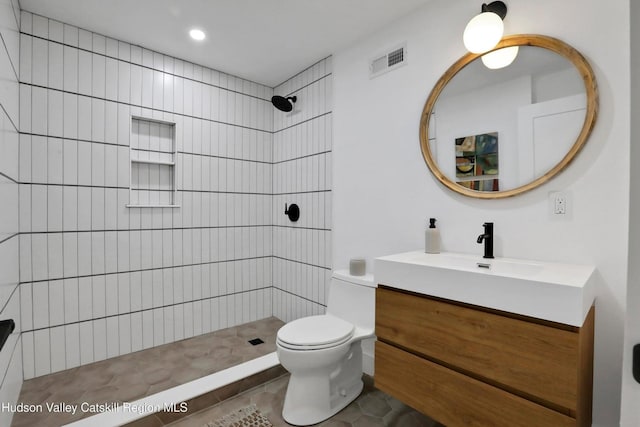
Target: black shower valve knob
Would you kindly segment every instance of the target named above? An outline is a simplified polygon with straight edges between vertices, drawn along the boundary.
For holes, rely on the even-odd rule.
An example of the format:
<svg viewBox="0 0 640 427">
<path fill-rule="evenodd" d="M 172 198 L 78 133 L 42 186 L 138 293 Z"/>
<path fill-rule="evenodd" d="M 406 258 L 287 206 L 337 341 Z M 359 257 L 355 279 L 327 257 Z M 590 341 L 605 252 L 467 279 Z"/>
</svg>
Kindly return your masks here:
<svg viewBox="0 0 640 427">
<path fill-rule="evenodd" d="M 289 217 L 290 221 L 294 222 L 298 221 L 298 220 L 300 216 L 300 210 L 297 204 L 292 204 L 288 206 L 285 203 L 285 212 L 283 213 Z"/>
</svg>

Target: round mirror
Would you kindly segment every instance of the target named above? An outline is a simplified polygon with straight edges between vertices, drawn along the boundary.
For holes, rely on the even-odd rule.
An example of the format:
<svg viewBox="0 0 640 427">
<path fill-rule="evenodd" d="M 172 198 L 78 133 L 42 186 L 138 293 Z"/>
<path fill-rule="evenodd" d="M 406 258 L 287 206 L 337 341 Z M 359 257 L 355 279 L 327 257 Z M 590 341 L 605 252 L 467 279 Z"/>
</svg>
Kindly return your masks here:
<svg viewBox="0 0 640 427">
<path fill-rule="evenodd" d="M 585 144 L 596 120 L 598 100 L 596 81 L 591 67 L 580 53 L 565 43 L 551 37 L 536 35 L 514 35 L 503 38 L 493 51 L 481 55 L 468 53 L 451 66 L 435 85 L 424 107 L 420 125 L 420 139 L 423 156 L 432 173 L 448 188 L 465 195 L 480 198 L 500 198 L 513 196 L 532 189 L 547 181 L 566 167 Z"/>
</svg>

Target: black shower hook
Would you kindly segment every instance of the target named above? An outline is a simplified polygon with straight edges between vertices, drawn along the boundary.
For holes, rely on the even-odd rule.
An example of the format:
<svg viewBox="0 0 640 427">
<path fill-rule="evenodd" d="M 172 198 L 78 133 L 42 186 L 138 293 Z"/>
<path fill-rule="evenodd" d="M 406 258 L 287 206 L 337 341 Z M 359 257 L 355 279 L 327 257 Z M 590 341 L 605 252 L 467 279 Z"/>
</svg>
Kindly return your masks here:
<svg viewBox="0 0 640 427">
<path fill-rule="evenodd" d="M 300 216 L 300 210 L 297 204 L 291 204 L 288 208 L 286 202 L 285 204 L 285 212 L 283 213 L 289 217 L 290 221 L 294 222 L 298 221 L 298 220 Z"/>
</svg>

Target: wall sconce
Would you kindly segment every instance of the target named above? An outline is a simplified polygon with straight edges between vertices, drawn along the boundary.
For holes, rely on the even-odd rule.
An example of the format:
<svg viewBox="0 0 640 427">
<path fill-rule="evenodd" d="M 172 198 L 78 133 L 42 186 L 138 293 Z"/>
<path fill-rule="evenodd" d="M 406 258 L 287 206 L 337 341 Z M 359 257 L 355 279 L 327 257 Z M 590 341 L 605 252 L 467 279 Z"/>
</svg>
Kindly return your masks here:
<svg viewBox="0 0 640 427">
<path fill-rule="evenodd" d="M 507 7 L 503 1 L 495 1 L 488 4 L 482 4 L 481 13 L 470 20 L 464 31 L 463 38 L 464 44 L 467 50 L 473 53 L 484 53 L 494 48 L 502 38 L 504 31 L 504 27 L 503 20 L 507 12 Z"/>
</svg>

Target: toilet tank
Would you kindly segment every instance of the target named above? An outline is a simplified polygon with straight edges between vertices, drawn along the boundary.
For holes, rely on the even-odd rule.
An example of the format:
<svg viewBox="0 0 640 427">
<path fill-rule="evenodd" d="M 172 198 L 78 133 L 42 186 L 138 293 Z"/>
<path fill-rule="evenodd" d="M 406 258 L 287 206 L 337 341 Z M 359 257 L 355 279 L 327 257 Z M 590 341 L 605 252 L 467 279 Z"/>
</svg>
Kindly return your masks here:
<svg viewBox="0 0 640 427">
<path fill-rule="evenodd" d="M 361 328 L 373 330 L 375 323 L 375 289 L 376 287 L 372 273 L 362 276 L 353 276 L 348 273 L 348 270 L 337 270 L 333 272 L 328 294 L 327 313 L 334 315 L 348 321 Z"/>
</svg>

